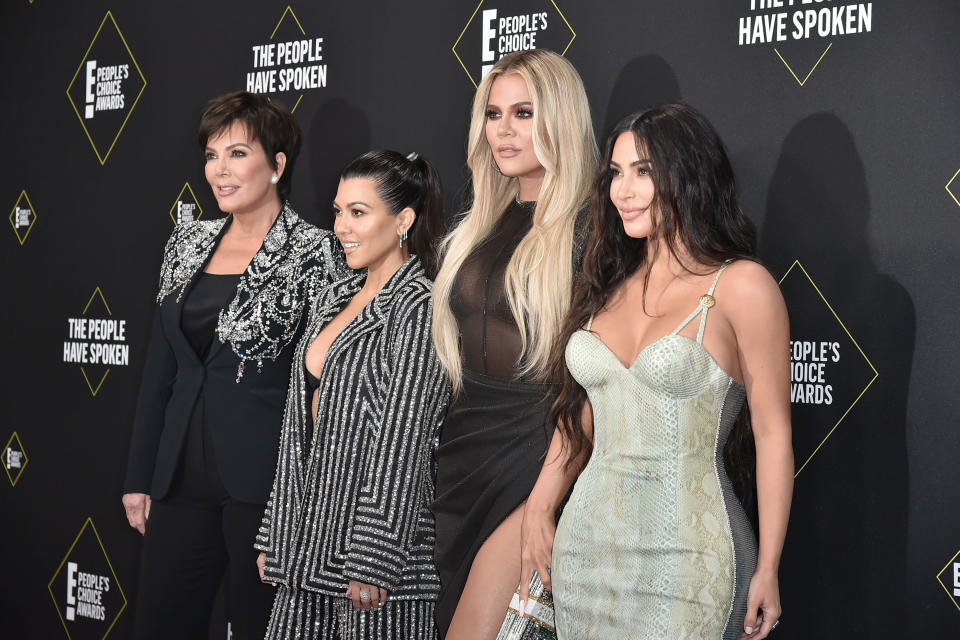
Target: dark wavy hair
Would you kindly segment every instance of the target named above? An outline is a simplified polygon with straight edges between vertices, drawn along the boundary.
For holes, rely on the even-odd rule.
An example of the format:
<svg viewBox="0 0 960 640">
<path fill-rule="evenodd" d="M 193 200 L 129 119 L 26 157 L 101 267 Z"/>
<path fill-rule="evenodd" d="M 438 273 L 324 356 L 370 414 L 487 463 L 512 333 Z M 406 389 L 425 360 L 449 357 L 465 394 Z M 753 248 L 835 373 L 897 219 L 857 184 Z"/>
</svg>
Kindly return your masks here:
<svg viewBox="0 0 960 640">
<path fill-rule="evenodd" d="M 428 278 L 434 279 L 439 266 L 438 247 L 443 228 L 443 199 L 440 179 L 436 170 L 428 160 L 416 153 L 405 155 L 391 149 L 366 152 L 352 161 L 341 171 L 341 179 L 360 178 L 371 178 L 375 182 L 378 196 L 387 206 L 391 214 L 396 215 L 405 208 L 410 207 L 417 214 L 408 234 L 408 246 L 411 253 L 418 256 Z"/>
<path fill-rule="evenodd" d="M 639 157 L 650 159 L 655 195 L 650 210 L 659 212 L 650 238 L 657 243 L 654 257 L 665 248 L 691 273 L 695 268 L 679 256 L 688 256 L 696 265 L 712 270 L 731 258 L 756 260 L 756 229 L 739 207 L 733 170 L 719 135 L 702 114 L 686 104 L 674 103 L 635 113 L 618 122 L 606 140 L 603 162 L 609 165 L 616 140 L 624 133 L 634 133 Z M 619 286 L 646 263 L 648 238 L 632 238 L 624 232 L 621 218 L 610 198 L 611 171 L 603 166 L 591 202 L 592 231 L 587 243 L 583 269 L 575 282 L 573 300 L 557 342 L 550 368 L 552 378 L 562 382 L 561 391 L 550 412 L 550 424 L 556 424 L 565 437 L 569 464 L 584 464 L 593 448 L 584 431 L 580 415 L 586 400 L 585 390 L 574 380 L 565 366 L 564 349 L 572 334 L 586 325 L 590 317 L 602 310 Z M 752 486 L 753 454 L 748 412 L 746 406 L 726 445 L 724 454 L 728 471 L 742 495 Z M 648 272 L 644 279 L 644 294 L 648 283 Z"/>
<path fill-rule="evenodd" d="M 235 122 L 243 122 L 252 140 L 256 141 L 263 147 L 268 162 L 275 171 L 278 167 L 275 157 L 279 151 L 286 155 L 285 169 L 277 184 L 277 192 L 281 201 L 286 201 L 290 193 L 293 171 L 301 146 L 301 129 L 291 112 L 278 102 L 269 100 L 264 96 L 244 91 L 238 91 L 214 98 L 207 103 L 201 113 L 198 135 L 198 140 L 201 151 L 205 149 L 209 140 L 227 129 Z"/>
</svg>

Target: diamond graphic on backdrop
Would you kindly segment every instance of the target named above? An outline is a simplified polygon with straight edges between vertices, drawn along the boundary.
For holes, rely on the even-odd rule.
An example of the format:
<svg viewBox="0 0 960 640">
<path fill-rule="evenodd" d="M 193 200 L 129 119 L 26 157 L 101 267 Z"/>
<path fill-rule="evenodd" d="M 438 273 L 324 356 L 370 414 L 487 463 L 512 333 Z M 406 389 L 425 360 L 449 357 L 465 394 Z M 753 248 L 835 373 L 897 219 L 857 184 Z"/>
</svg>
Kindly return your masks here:
<svg viewBox="0 0 960 640">
<path fill-rule="evenodd" d="M 957 552 L 936 576 L 938 581 L 948 595 L 955 606 L 960 610 L 960 551 Z"/>
<path fill-rule="evenodd" d="M 27 193 L 24 189 L 18 198 L 10 215 L 9 219 L 19 241 L 22 246 L 24 244 L 36 221 L 36 211 L 29 199 Z"/>
<path fill-rule="evenodd" d="M 255 93 L 266 94 L 281 101 L 294 113 L 303 99 L 306 91 L 324 88 L 327 84 L 327 65 L 324 61 L 324 38 L 313 35 L 308 36 L 300 21 L 291 7 L 287 6 L 266 43 L 252 45 L 253 67 L 246 75 L 246 90 Z"/>
<path fill-rule="evenodd" d="M 800 86 L 803 87 L 810 78 L 821 62 L 827 54 L 834 43 L 829 43 L 816 60 L 801 80 L 797 72 L 794 68 L 784 57 L 779 48 L 774 49 L 775 53 L 783 63 Z M 801 56 L 791 55 L 795 60 Z"/>
<path fill-rule="evenodd" d="M 576 37 L 575 32 L 554 0 L 512 0 L 508 2 L 493 0 L 481 0 L 451 49 L 475 88 L 498 59 L 510 52 L 546 48 L 564 55 Z"/>
<path fill-rule="evenodd" d="M 960 170 L 958 170 L 948 182 L 945 187 L 947 192 L 958 206 L 960 206 L 960 200 L 957 195 L 953 191 L 951 186 L 957 179 L 960 174 Z"/>
<path fill-rule="evenodd" d="M 88 388 L 93 396 L 97 396 L 113 366 L 129 366 L 130 347 L 126 342 L 126 320 L 115 319 L 100 287 L 96 287 L 83 310 L 81 317 L 67 318 L 68 335 L 63 344 L 63 363 L 81 364 L 80 369 Z"/>
<path fill-rule="evenodd" d="M 15 431 L 8 441 L 2 453 L 3 464 L 12 486 L 15 486 L 27 464 L 28 460 L 24 447 L 17 433 Z"/>
<path fill-rule="evenodd" d="M 146 86 L 146 81 L 127 43 L 110 11 L 108 10 L 67 89 L 67 95 L 101 164 L 106 162 Z"/>
<path fill-rule="evenodd" d="M 115 573 L 101 538 L 91 518 L 87 519 L 48 584 L 48 589 L 69 640 L 105 639 L 113 628 L 128 603 Z"/>
<path fill-rule="evenodd" d="M 803 310 L 803 314 L 791 315 L 791 394 L 794 450 L 799 462 L 797 476 L 805 468 L 879 375 L 872 364 L 800 262 L 795 261 L 780 280 L 780 285 L 789 310 Z"/>
<path fill-rule="evenodd" d="M 199 219 L 203 213 L 197 198 L 188 182 L 186 182 L 170 210 L 169 214 L 175 225 L 179 225 L 185 222 L 190 222 Z"/>
</svg>

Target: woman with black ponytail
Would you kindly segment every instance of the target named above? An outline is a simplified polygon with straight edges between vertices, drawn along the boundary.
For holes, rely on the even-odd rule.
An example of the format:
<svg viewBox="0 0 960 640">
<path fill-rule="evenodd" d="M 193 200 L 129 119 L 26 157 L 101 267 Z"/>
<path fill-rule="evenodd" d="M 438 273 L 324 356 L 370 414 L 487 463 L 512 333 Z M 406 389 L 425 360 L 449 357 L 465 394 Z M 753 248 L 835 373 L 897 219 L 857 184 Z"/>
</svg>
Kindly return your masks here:
<svg viewBox="0 0 960 640">
<path fill-rule="evenodd" d="M 423 157 L 373 150 L 344 167 L 334 205 L 336 233 L 350 266 L 361 274 L 329 286 L 317 296 L 304 336 L 295 353 L 275 481 L 255 546 L 262 551 L 258 563 L 262 580 L 279 586 L 266 638 L 434 638 L 433 613 L 440 582 L 433 563 L 434 519 L 428 507 L 434 492 L 433 446 L 448 399 L 447 381 L 431 341 L 432 281 L 437 269 L 436 245 L 442 224 L 442 196 L 437 172 Z"/>
<path fill-rule="evenodd" d="M 633 114 L 617 125 L 607 140 L 605 163 L 592 203 L 593 228 L 582 271 L 551 367 L 564 384 L 550 415 L 557 428 L 547 460 L 526 505 L 522 534 L 524 571 L 551 572 L 558 636 L 563 639 L 765 638 L 781 617 L 777 572 L 790 508 L 794 468 L 790 425 L 789 319 L 777 283 L 755 259 L 755 229 L 737 203 L 733 171 L 719 136 L 706 119 L 688 105 L 673 104 Z M 759 545 L 730 478 L 754 477 L 750 456 L 724 456 L 725 444 L 755 443 Z M 551 515 L 576 477 L 576 483 L 555 530 Z M 751 420 L 737 419 L 748 403 Z"/>
</svg>

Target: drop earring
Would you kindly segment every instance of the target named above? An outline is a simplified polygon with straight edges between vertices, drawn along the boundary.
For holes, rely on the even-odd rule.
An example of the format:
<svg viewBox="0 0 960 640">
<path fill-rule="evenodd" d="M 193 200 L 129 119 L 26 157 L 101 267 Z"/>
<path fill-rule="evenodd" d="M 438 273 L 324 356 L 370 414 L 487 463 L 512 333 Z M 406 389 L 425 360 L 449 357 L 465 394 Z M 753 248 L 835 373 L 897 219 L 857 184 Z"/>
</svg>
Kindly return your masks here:
<svg viewBox="0 0 960 640">
<path fill-rule="evenodd" d="M 399 244 L 400 248 L 402 249 L 404 243 L 407 239 L 407 230 L 405 227 L 402 232 L 402 233 Z"/>
</svg>

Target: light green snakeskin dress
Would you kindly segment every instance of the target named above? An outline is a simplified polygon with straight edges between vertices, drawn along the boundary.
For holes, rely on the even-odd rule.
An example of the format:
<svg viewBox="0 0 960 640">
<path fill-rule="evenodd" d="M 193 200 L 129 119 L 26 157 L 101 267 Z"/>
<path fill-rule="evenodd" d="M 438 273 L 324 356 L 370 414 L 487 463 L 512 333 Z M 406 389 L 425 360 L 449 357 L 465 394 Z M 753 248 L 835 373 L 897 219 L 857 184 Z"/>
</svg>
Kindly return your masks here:
<svg viewBox="0 0 960 640">
<path fill-rule="evenodd" d="M 561 640 L 604 639 L 656 640 L 737 638 L 743 631 L 747 592 L 756 563 L 755 536 L 724 469 L 722 450 L 746 396 L 744 388 L 720 368 L 701 343 L 717 279 L 689 317 L 672 333 L 648 345 L 627 369 L 590 329 L 578 331 L 569 340 L 565 352 L 568 369 L 587 392 L 594 413 L 594 448 L 559 522 L 554 545 L 552 573 L 558 635 Z M 696 341 L 677 333 L 698 315 L 702 316 Z"/>
</svg>

